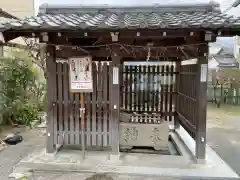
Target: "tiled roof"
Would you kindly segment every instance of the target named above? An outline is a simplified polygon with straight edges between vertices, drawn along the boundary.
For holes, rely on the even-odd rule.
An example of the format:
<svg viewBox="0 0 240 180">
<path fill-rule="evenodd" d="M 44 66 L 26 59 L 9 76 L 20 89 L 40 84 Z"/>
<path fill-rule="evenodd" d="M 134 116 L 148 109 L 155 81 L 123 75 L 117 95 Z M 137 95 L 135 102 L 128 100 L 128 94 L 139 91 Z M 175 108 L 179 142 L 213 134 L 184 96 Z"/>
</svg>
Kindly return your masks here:
<svg viewBox="0 0 240 180">
<path fill-rule="evenodd" d="M 16 19 L 9 18 L 1 17 L 0 15 L 0 23 L 7 24 L 8 24 L 12 22 L 16 22 Z"/>
<path fill-rule="evenodd" d="M 174 11 L 174 7 L 171 11 L 164 10 L 164 11 L 160 8 L 147 8 L 147 11 L 142 7 L 140 8 L 134 9 L 134 11 L 127 11 L 123 9 L 119 8 L 118 9 L 104 8 L 95 9 L 88 12 L 83 8 L 79 8 L 79 11 L 74 10 L 74 13 L 69 12 L 67 13 L 61 13 L 61 9 L 56 11 L 60 13 L 51 13 L 39 15 L 40 16 L 26 18 L 25 20 L 18 20 L 6 23 L 0 23 L 0 29 L 3 31 L 9 29 L 18 29 L 22 30 L 27 29 L 83 29 L 89 28 L 108 29 L 117 29 L 128 28 L 132 29 L 145 28 L 166 28 L 170 29 L 185 28 L 207 28 L 211 29 L 220 28 L 234 28 L 240 27 L 240 18 L 236 18 L 221 14 L 220 12 L 212 12 L 201 10 L 183 10 Z"/>
<path fill-rule="evenodd" d="M 233 55 L 217 55 L 212 57 L 218 62 L 220 66 L 235 66 L 237 65 L 237 61 L 234 57 Z"/>
<path fill-rule="evenodd" d="M 218 37 L 216 42 L 214 44 L 217 46 L 222 47 L 222 51 L 218 53 L 220 54 L 218 55 L 222 54 L 220 55 L 225 54 L 234 54 L 234 44 L 235 42 L 234 37 Z"/>
<path fill-rule="evenodd" d="M 4 18 L 15 19 L 19 19 L 17 17 L 7 12 L 0 8 L 0 17 Z"/>
</svg>

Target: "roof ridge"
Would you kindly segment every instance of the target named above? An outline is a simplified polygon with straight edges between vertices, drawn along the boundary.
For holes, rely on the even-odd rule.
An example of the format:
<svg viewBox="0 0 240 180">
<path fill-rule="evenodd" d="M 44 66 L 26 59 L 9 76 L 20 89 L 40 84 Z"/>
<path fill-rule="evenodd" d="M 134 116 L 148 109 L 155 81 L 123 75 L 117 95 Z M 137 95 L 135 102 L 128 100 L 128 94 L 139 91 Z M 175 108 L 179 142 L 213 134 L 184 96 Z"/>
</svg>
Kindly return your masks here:
<svg viewBox="0 0 240 180">
<path fill-rule="evenodd" d="M 31 17 L 27 18 L 23 21 L 15 22 L 4 23 L 0 24 L 0 31 L 3 31 L 11 29 L 24 30 L 31 28 L 31 30 L 36 30 L 38 31 L 50 29 L 55 30 L 71 30 L 96 29 L 106 29 L 110 30 L 123 29 L 154 29 L 167 29 L 176 30 L 180 28 L 191 30 L 196 28 L 197 29 L 213 31 L 214 33 L 220 30 L 225 31 L 225 30 L 234 29 L 233 33 L 237 33 L 236 29 L 240 27 L 240 18 L 232 18 L 225 14 L 208 12 L 204 11 L 199 12 L 193 11 L 187 12 L 182 10 L 178 12 L 174 11 L 170 12 L 164 12 L 144 11 L 135 11 L 135 13 L 129 12 L 117 12 L 111 11 L 107 9 L 98 9 L 95 13 L 90 11 L 87 9 L 83 9 L 82 11 L 78 9 L 74 12 L 73 11 L 69 12 L 69 9 L 66 9 L 66 12 L 60 12 L 55 9 L 52 9 L 57 13 L 44 13 L 37 17 Z"/>
<path fill-rule="evenodd" d="M 144 5 L 110 5 L 106 4 L 100 5 L 70 5 L 60 5 L 46 4 L 42 4 L 39 8 L 39 14 L 45 14 L 64 13 L 95 12 L 104 11 L 117 12 L 115 13 L 122 12 L 178 12 L 176 11 L 185 12 L 194 12 L 198 11 L 205 12 L 213 12 L 220 11 L 219 7 L 220 7 L 219 3 L 213 2 L 215 1 L 210 1 L 209 3 L 189 4 L 190 3 L 175 5 L 162 5 L 158 4 Z"/>
</svg>

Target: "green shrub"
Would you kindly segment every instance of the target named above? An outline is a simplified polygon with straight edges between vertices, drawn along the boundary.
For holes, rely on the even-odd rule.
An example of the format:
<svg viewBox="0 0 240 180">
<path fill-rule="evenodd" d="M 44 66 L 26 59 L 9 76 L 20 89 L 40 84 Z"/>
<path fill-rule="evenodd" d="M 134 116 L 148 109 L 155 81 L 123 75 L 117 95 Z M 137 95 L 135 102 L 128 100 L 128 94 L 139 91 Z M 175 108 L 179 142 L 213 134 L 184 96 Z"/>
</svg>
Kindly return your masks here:
<svg viewBox="0 0 240 180">
<path fill-rule="evenodd" d="M 18 123 L 19 124 L 30 125 L 32 121 L 33 121 L 39 118 L 38 116 L 39 108 L 39 107 L 35 105 L 30 105 L 26 104 L 24 105 L 18 109 L 13 113 L 13 117 L 14 121 Z"/>
<path fill-rule="evenodd" d="M 46 86 L 45 82 L 42 77 L 40 82 L 38 79 L 38 73 L 37 75 L 38 67 L 34 66 L 31 60 L 26 56 L 21 55 L 22 52 L 18 52 L 21 53 L 12 57 L 0 57 L 0 114 L 0 124 L 12 123 L 17 124 L 30 125 L 32 121 L 37 120 L 39 112 L 44 110 L 44 98 L 46 90 L 45 86 Z"/>
</svg>

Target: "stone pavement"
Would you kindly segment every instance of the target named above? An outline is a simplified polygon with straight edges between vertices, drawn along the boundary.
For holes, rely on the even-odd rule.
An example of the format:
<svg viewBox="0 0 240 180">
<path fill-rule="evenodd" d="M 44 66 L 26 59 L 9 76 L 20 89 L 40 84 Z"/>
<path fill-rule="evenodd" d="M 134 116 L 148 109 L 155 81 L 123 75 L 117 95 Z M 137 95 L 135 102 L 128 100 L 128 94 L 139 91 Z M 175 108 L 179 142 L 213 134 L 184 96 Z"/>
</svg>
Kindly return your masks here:
<svg viewBox="0 0 240 180">
<path fill-rule="evenodd" d="M 208 139 L 208 144 L 229 164 L 239 175 L 240 173 L 240 140 L 240 118 L 234 117 L 232 119 L 222 123 L 217 123 L 214 121 L 208 121 L 208 131 L 207 135 Z M 25 141 L 15 146 L 11 146 L 5 149 L 4 151 L 0 152 L 0 180 L 10 180 L 9 175 L 12 171 L 13 166 L 18 163 L 21 159 L 25 157 L 36 149 L 44 147 L 45 143 L 44 144 L 45 139 L 43 135 L 37 130 L 32 130 L 22 134 Z M 80 174 L 76 172 L 68 173 L 63 174 L 58 172 L 37 172 L 32 174 L 27 180 L 64 180 L 68 179 L 75 180 L 84 180 L 85 178 L 90 176 L 90 174 Z"/>
<path fill-rule="evenodd" d="M 36 172 L 38 173 L 34 173 L 26 180 L 65 180 L 69 179 L 74 180 L 84 180 L 87 176 L 86 175 L 81 173 L 82 174 L 78 173 L 65 173 L 65 174 L 57 172 L 45 173 L 47 172 Z"/>
<path fill-rule="evenodd" d="M 232 169 L 240 175 L 240 117 L 231 117 L 231 118 L 218 123 L 211 121 L 208 122 L 207 137 L 208 143 L 222 158 L 225 162 L 229 164 Z"/>
<path fill-rule="evenodd" d="M 12 172 L 14 166 L 22 159 L 34 151 L 38 149 L 42 149 L 44 147 L 45 143 L 45 139 L 40 129 L 35 129 L 33 130 L 29 130 L 26 132 L 20 134 L 23 135 L 24 141 L 21 143 L 15 146 L 10 146 L 6 148 L 2 151 L 0 153 L 0 180 L 13 180 L 13 178 L 9 178 L 9 176 Z M 88 173 L 68 172 L 70 173 L 54 172 L 34 172 L 26 179 L 29 180 L 64 180 L 68 179 L 75 180 L 83 180 L 88 177 L 92 176 L 92 174 Z M 138 178 L 135 180 L 146 180 L 149 178 L 140 179 L 142 178 Z M 128 180 L 130 178 L 128 177 L 124 177 L 124 179 Z M 168 178 L 163 178 L 163 180 L 171 180 Z M 119 177 L 115 177 L 116 180 Z"/>
<path fill-rule="evenodd" d="M 82 174 L 76 173 L 67 173 L 63 174 L 58 172 L 57 174 L 57 172 L 53 174 L 54 173 L 49 173 L 43 172 L 45 173 L 41 172 L 43 173 L 36 173 L 27 180 L 65 180 L 69 179 L 74 180 L 86 180 L 86 178 L 88 178 L 92 176 L 93 175 L 88 175 L 81 173 Z M 120 177 L 115 175 L 110 175 L 111 179 L 97 179 L 99 178 L 91 179 L 92 180 L 118 180 L 121 178 L 121 180 L 159 180 L 159 178 L 145 177 L 141 177 L 133 178 L 125 175 L 124 177 L 122 176 Z M 161 177 L 161 180 L 179 180 L 181 179 L 165 177 Z"/>
<path fill-rule="evenodd" d="M 9 178 L 9 176 L 12 172 L 14 166 L 23 158 L 37 149 L 41 149 L 44 147 L 45 143 L 45 139 L 40 129 L 33 129 L 35 130 L 30 130 L 26 132 L 22 133 L 24 141 L 21 143 L 15 146 L 10 146 L 6 148 L 2 151 L 0 153 L 0 180 L 13 180 L 13 178 Z M 68 178 L 72 180 L 81 180 L 85 178 L 85 174 L 73 173 L 69 174 L 51 173 L 45 173 L 38 172 L 40 173 L 33 173 L 32 176 L 28 177 L 28 180 L 65 180 Z"/>
<path fill-rule="evenodd" d="M 197 179 L 202 178 L 209 179 L 237 179 L 238 177 L 212 150 L 208 146 L 206 149 L 207 155 L 206 164 L 195 164 L 189 156 L 173 156 L 148 154 L 132 153 L 131 154 L 121 153 L 119 159 L 114 156 L 109 156 L 109 152 L 95 152 L 87 151 L 84 162 L 83 164 L 82 153 L 78 150 L 62 150 L 55 155 L 46 154 L 45 149 L 39 149 L 33 153 L 30 154 L 19 162 L 14 170 L 15 175 L 27 172 L 27 171 L 36 169 L 43 172 L 64 172 L 69 171 L 82 173 L 87 176 L 91 173 L 102 173 L 104 172 L 114 174 L 114 180 L 137 179 L 147 179 L 151 177 L 150 179 L 162 179 L 168 177 L 168 179 L 177 179 L 181 178 L 186 179 Z M 179 131 L 186 141 L 191 149 L 194 144 L 193 140 L 185 139 L 187 137 L 181 133 L 179 128 Z M 181 140 L 176 141 L 177 136 L 172 136 L 175 143 L 177 143 L 180 147 L 184 147 L 180 141 Z M 184 154 L 190 154 L 181 148 L 181 152 L 184 151 Z M 64 174 L 67 179 L 69 174 L 67 175 Z M 62 179 L 61 175 L 58 179 Z M 170 132 L 174 135 L 176 133 Z"/>
<path fill-rule="evenodd" d="M 9 175 L 12 171 L 14 165 L 18 163 L 22 158 L 26 156 L 30 153 L 35 149 L 38 148 L 42 148 L 44 145 L 44 138 L 39 131 L 40 130 L 34 129 L 36 130 L 29 130 L 26 132 L 21 133 L 21 134 L 23 137 L 23 142 L 15 146 L 10 146 L 6 148 L 2 151 L 0 153 L 0 180 L 7 180 L 9 179 Z"/>
</svg>

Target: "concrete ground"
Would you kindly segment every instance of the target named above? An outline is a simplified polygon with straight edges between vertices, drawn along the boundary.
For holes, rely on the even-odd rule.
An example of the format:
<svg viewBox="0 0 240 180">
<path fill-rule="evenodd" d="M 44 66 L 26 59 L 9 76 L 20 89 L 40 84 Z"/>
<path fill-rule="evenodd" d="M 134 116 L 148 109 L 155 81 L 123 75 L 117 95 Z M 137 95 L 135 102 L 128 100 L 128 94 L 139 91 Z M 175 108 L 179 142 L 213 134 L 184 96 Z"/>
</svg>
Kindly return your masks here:
<svg viewBox="0 0 240 180">
<path fill-rule="evenodd" d="M 208 105 L 208 111 L 207 138 L 208 144 L 221 156 L 224 161 L 230 165 L 232 169 L 240 175 L 240 106 L 238 106 L 222 105 L 220 109 L 215 107 L 217 106 L 209 104 L 211 105 Z"/>
<path fill-rule="evenodd" d="M 45 139 L 37 129 L 33 130 L 31 130 L 23 128 L 14 128 L 16 129 L 12 130 L 5 131 L 6 134 L 10 132 L 20 132 L 23 137 L 23 142 L 15 146 L 10 146 L 6 147 L 3 151 L 0 152 L 0 180 L 9 180 L 9 174 L 11 173 L 14 166 L 16 164 L 24 157 L 31 153 L 34 149 L 41 148 L 44 146 L 44 139 Z M 3 136 L 3 133 L 1 133 L 1 136 Z"/>
<path fill-rule="evenodd" d="M 208 144 L 219 154 L 226 163 L 230 165 L 232 169 L 240 175 L 240 117 L 238 118 L 236 117 L 229 121 L 231 123 L 225 123 L 220 125 L 212 124 L 212 122 L 209 122 L 209 126 L 208 130 L 207 135 Z"/>
<path fill-rule="evenodd" d="M 208 123 L 207 137 L 208 143 L 223 159 L 226 162 L 240 175 L 240 127 L 240 116 L 236 116 L 235 113 L 232 117 L 232 115 L 224 116 L 221 121 L 213 115 L 210 115 Z M 0 153 L 0 180 L 10 180 L 9 175 L 12 171 L 12 169 L 21 159 L 29 154 L 36 149 L 44 147 L 44 143 L 45 139 L 43 135 L 36 128 L 35 130 L 23 130 L 22 133 L 25 141 L 17 145 L 8 147 L 1 152 Z M 72 180 L 77 180 L 84 179 L 90 175 L 75 173 L 68 173 L 64 174 L 57 172 L 55 172 L 33 173 L 33 175 L 27 179 L 30 180 L 64 180 L 68 178 Z"/>
<path fill-rule="evenodd" d="M 8 130 L 0 134 L 1 139 L 4 135 L 5 134 L 12 132 L 20 132 L 23 137 L 24 141 L 15 146 L 9 146 L 2 151 L 0 153 L 0 180 L 13 180 L 13 178 L 9 178 L 9 176 L 12 172 L 14 166 L 23 158 L 34 151 L 34 150 L 41 149 L 44 147 L 45 143 L 45 139 L 43 135 L 40 131 L 39 129 L 30 130 L 25 128 L 15 128 L 14 130 L 6 129 Z M 45 173 L 47 172 L 42 173 L 38 172 L 40 173 L 33 173 L 32 176 L 22 180 L 64 180 L 68 179 L 75 180 L 80 180 L 84 179 L 87 175 L 76 173 L 66 174 L 58 173 L 60 172 L 52 173 Z"/>
</svg>

